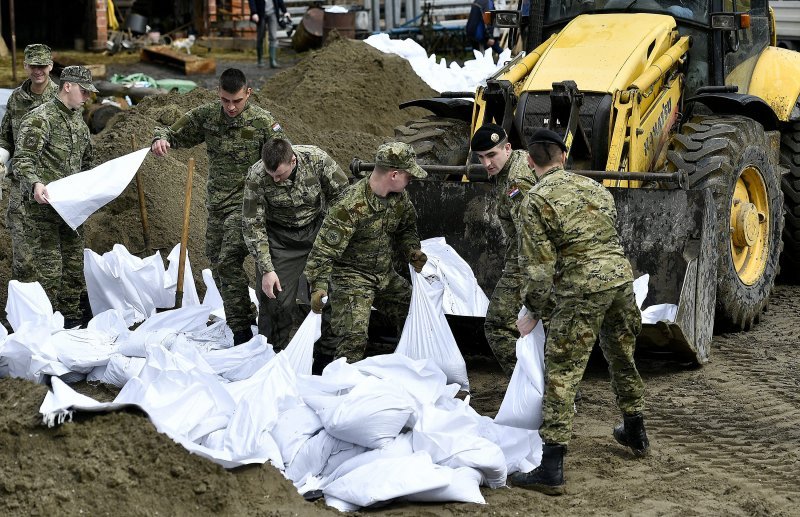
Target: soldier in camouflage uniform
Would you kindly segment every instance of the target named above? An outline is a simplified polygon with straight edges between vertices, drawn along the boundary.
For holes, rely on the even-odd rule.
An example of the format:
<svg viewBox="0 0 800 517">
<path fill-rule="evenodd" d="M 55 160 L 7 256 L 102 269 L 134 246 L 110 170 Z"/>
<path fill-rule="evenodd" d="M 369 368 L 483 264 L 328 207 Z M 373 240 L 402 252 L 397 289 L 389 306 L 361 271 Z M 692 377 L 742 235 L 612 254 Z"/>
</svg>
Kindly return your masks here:
<svg viewBox="0 0 800 517">
<path fill-rule="evenodd" d="M 7 102 L 7 108 L 0 125 L 0 180 L 6 175 L 6 164 L 10 164 L 10 158 L 15 152 L 15 141 L 23 117 L 32 110 L 55 97 L 58 91 L 58 85 L 49 77 L 53 65 L 50 48 L 42 44 L 31 44 L 25 48 L 24 66 L 29 78 L 12 92 Z M 9 172 L 10 185 L 9 194 L 9 202 L 6 217 L 6 226 L 9 230 L 12 241 L 12 278 L 26 283 L 36 280 L 36 271 L 32 264 L 33 254 L 32 250 L 27 248 L 25 236 L 28 218 L 23 211 L 23 194 L 18 180 Z"/>
<path fill-rule="evenodd" d="M 262 146 L 270 139 L 285 136 L 283 130 L 270 113 L 248 101 L 252 92 L 241 70 L 230 68 L 221 73 L 218 93 L 221 102 L 211 102 L 191 110 L 168 128 L 157 128 L 151 148 L 157 156 L 165 156 L 171 146 L 190 148 L 205 141 L 209 160 L 206 203 L 208 214 L 206 237 L 206 252 L 222 297 L 228 324 L 234 334 L 234 344 L 242 344 L 251 338 L 250 323 L 252 317 L 247 278 L 243 266 L 248 250 L 242 236 L 242 206 L 245 177 L 250 166 L 259 160 Z"/>
<path fill-rule="evenodd" d="M 350 363 L 362 359 L 366 348 L 371 305 L 391 318 L 399 329 L 407 316 L 411 294 L 410 284 L 393 269 L 393 247 L 397 249 L 419 273 L 428 259 L 420 248 L 416 222 L 416 212 L 405 189 L 411 178 L 423 178 L 427 175 L 417 164 L 413 148 L 407 144 L 395 142 L 382 145 L 377 151 L 375 169 L 370 175 L 351 186 L 337 203 L 329 209 L 307 261 L 305 273 L 312 290 L 311 308 L 314 312 L 321 313 L 330 283 L 331 329 L 332 341 L 318 342 L 319 349 L 314 354 L 324 356 L 326 362 L 333 358 L 345 357 Z"/>
<path fill-rule="evenodd" d="M 332 205 L 349 184 L 349 177 L 328 154 L 318 147 L 309 145 L 293 145 L 286 139 L 272 139 L 263 145 L 262 158 L 250 168 L 245 182 L 243 208 L 243 238 L 256 263 L 256 278 L 260 279 L 259 300 L 259 332 L 266 336 L 276 350 L 283 350 L 289 342 L 294 324 L 301 320 L 302 316 L 296 303 L 299 281 L 324 215 L 323 207 Z"/>
<path fill-rule="evenodd" d="M 471 148 L 494 182 L 497 198 L 496 211 L 506 239 L 506 249 L 503 273 L 492 294 L 485 321 L 484 330 L 489 345 L 505 373 L 510 377 L 516 363 L 516 342 L 519 335 L 516 325 L 517 318 L 520 308 L 520 291 L 523 277 L 519 268 L 517 254 L 517 237 L 514 221 L 518 214 L 518 210 L 527 192 L 536 182 L 536 177 L 527 161 L 528 152 L 524 150 L 512 150 L 505 131 L 502 127 L 494 124 L 485 124 L 476 131 L 471 141 Z"/>
<path fill-rule="evenodd" d="M 645 455 L 649 447 L 643 421 L 644 387 L 633 358 L 636 337 L 641 328 L 641 316 L 634 298 L 631 267 L 621 247 L 615 225 L 616 211 L 612 196 L 602 185 L 590 179 L 565 171 L 566 147 L 558 133 L 541 128 L 533 134 L 529 146 L 531 161 L 540 180 L 530 191 L 520 211 L 519 264 L 526 276 L 525 304 L 532 316 L 519 326 L 522 332 L 530 331 L 535 320 L 549 314 L 550 320 L 545 349 L 545 392 L 543 402 L 543 420 L 539 432 L 544 444 L 541 465 L 528 474 L 517 473 L 510 478 L 511 483 L 557 496 L 564 491 L 563 457 L 572 432 L 574 396 L 597 338 L 609 366 L 612 388 L 625 421 L 613 431 L 614 438 L 639 456 Z"/>
<path fill-rule="evenodd" d="M 26 249 L 31 249 L 36 276 L 57 309 L 65 316 L 65 326 L 70 327 L 81 323 L 80 297 L 85 288 L 83 280 L 83 235 L 70 228 L 49 204 L 46 184 L 89 168 L 92 152 L 89 130 L 82 117 L 82 107 L 92 92 L 96 92 L 89 69 L 79 66 L 68 66 L 62 71 L 57 96 L 30 112 L 21 122 L 15 143 L 15 152 L 12 164 L 14 179 L 20 187 L 23 199 L 23 211 L 32 230 L 24 235 Z"/>
</svg>

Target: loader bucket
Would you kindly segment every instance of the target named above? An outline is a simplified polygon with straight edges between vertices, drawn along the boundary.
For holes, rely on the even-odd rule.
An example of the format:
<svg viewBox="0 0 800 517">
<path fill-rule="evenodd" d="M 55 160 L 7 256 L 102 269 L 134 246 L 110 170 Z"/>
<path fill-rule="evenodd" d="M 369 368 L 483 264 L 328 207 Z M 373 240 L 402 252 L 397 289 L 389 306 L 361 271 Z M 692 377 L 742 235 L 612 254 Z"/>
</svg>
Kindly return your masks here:
<svg viewBox="0 0 800 517">
<path fill-rule="evenodd" d="M 631 262 L 636 277 L 646 273 L 650 274 L 649 291 L 643 306 L 667 303 L 678 305 L 675 321 L 644 325 L 638 341 L 640 346 L 677 353 L 681 357 L 701 364 L 706 362 L 713 332 L 716 280 L 715 215 L 710 191 L 704 190 L 610 188 L 618 210 L 617 224 L 623 246 Z M 481 288 L 490 296 L 502 272 L 504 261 L 503 236 L 494 209 L 496 196 L 489 182 L 422 181 L 410 183 L 408 190 L 418 214 L 418 226 L 421 239 L 442 236 L 470 264 Z M 477 353 L 491 355 L 482 332 L 482 318 L 448 317 L 459 346 L 465 354 Z"/>
</svg>

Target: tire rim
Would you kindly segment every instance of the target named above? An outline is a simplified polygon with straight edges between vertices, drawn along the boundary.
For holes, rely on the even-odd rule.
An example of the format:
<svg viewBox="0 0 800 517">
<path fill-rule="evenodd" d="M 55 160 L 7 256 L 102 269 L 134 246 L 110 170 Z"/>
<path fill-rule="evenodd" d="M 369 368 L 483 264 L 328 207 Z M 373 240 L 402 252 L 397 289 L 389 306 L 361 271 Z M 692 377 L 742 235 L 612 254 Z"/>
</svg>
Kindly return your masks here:
<svg viewBox="0 0 800 517">
<path fill-rule="evenodd" d="M 746 285 L 753 285 L 760 279 L 765 269 L 769 256 L 769 241 L 770 213 L 766 186 L 762 175 L 758 168 L 753 165 L 748 165 L 742 171 L 737 179 L 731 203 L 730 218 L 730 243 L 731 257 L 739 279 Z"/>
</svg>

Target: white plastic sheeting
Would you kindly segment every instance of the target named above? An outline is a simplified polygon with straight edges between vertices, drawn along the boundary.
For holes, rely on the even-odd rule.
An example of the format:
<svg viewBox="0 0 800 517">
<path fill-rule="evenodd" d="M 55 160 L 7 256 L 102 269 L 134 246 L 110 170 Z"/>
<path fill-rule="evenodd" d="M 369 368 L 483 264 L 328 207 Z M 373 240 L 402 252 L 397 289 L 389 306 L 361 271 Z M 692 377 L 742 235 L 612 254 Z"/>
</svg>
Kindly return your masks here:
<svg viewBox="0 0 800 517">
<path fill-rule="evenodd" d="M 134 176 L 149 152 L 149 148 L 145 148 L 106 162 L 90 170 L 77 173 L 55 181 L 47 185 L 48 201 L 70 227 L 75 231 L 90 215 L 121 194 Z"/>
<path fill-rule="evenodd" d="M 428 56 L 427 51 L 415 41 L 411 39 L 398 40 L 389 38 L 387 33 L 373 35 L 367 38 L 365 42 L 383 52 L 398 55 L 409 61 L 412 68 L 422 80 L 435 90 L 439 92 L 450 91 L 474 91 L 478 85 L 485 85 L 485 80 L 499 70 L 511 57 L 511 51 L 506 48 L 500 55 L 496 64 L 494 61 L 491 48 L 484 52 L 474 51 L 474 59 L 466 61 L 462 67 L 454 61 L 449 66 L 443 58 L 437 61 L 436 54 Z"/>
</svg>

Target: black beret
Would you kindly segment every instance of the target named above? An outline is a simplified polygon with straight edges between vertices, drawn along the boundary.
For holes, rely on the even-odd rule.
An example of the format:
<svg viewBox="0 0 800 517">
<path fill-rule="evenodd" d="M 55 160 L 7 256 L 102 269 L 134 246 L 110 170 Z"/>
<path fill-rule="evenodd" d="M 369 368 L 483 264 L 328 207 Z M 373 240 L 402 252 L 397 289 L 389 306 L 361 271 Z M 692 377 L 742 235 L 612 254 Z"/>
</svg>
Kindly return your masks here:
<svg viewBox="0 0 800 517">
<path fill-rule="evenodd" d="M 505 131 L 501 126 L 494 124 L 483 124 L 475 133 L 471 141 L 471 147 L 472 151 L 479 152 L 488 151 L 507 139 L 507 135 Z"/>
<path fill-rule="evenodd" d="M 561 136 L 554 131 L 544 128 L 540 128 L 534 131 L 528 143 L 528 146 L 535 144 L 556 144 L 562 151 L 566 152 L 567 148 Z"/>
</svg>

